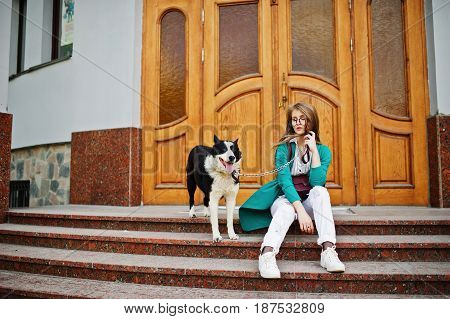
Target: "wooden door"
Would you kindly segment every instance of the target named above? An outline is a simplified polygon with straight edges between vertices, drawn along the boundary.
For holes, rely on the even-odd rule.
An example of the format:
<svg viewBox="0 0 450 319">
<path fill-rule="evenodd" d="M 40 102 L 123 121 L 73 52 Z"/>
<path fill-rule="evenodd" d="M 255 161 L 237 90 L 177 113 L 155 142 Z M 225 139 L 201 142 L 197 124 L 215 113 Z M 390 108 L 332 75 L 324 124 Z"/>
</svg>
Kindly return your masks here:
<svg viewBox="0 0 450 319">
<path fill-rule="evenodd" d="M 272 147 L 285 129 L 285 106 L 303 100 L 317 107 L 320 119 L 320 138 L 332 151 L 334 157 L 326 180 L 333 204 L 391 205 L 428 205 L 428 186 L 425 121 L 428 109 L 422 0 L 360 0 L 356 1 L 310 0 L 216 0 L 200 1 L 174 0 L 144 1 L 142 81 L 143 170 L 143 200 L 145 204 L 188 204 L 185 175 L 186 158 L 190 149 L 197 144 L 212 145 L 214 133 L 223 139 L 238 139 L 243 155 L 243 173 L 256 173 L 272 169 L 274 151 Z M 238 202 L 242 203 L 262 185 L 275 177 L 271 176 L 242 178 Z M 202 198 L 197 191 L 197 203 Z"/>
<path fill-rule="evenodd" d="M 426 132 L 426 118 L 428 114 L 426 61 L 425 52 L 424 8 L 422 0 L 359 0 L 354 2 L 355 58 L 356 80 L 356 97 L 358 108 L 358 177 L 359 203 L 363 205 L 428 205 L 428 174 Z"/>
<path fill-rule="evenodd" d="M 243 155 L 243 161 L 242 171 L 246 173 L 256 173 L 273 168 L 273 149 L 274 119 L 272 93 L 272 56 L 273 50 L 271 40 L 271 1 L 213 0 L 204 1 L 205 18 L 204 27 L 204 67 L 203 140 L 206 145 L 211 145 L 213 141 L 213 135 L 217 134 L 221 139 L 235 139 L 239 136 L 239 146 Z M 258 188 L 268 180 L 272 179 L 273 175 L 265 178 L 257 177 L 241 178 L 240 191 L 237 199 L 238 205 L 246 199 Z"/>
<path fill-rule="evenodd" d="M 286 124 L 285 111 L 287 105 L 297 102 L 306 102 L 315 106 L 318 112 L 320 123 L 320 136 L 322 143 L 330 147 L 333 155 L 327 178 L 327 187 L 330 193 L 331 200 L 334 205 L 356 203 L 355 186 L 355 151 L 352 62 L 351 47 L 351 27 L 349 1 L 315 0 L 278 0 L 278 5 L 274 9 L 274 20 L 278 21 L 275 33 L 276 44 L 279 48 L 275 77 L 277 93 L 279 119 L 280 127 L 284 128 Z"/>
<path fill-rule="evenodd" d="M 200 142 L 200 135 L 199 131 L 201 120 L 199 113 L 202 104 L 201 97 L 201 58 L 202 38 L 201 11 L 202 1 L 170 0 L 153 0 L 144 2 L 143 39 L 142 80 L 142 105 L 141 120 L 143 131 L 143 204 L 188 204 L 185 167 L 188 151 Z"/>
</svg>

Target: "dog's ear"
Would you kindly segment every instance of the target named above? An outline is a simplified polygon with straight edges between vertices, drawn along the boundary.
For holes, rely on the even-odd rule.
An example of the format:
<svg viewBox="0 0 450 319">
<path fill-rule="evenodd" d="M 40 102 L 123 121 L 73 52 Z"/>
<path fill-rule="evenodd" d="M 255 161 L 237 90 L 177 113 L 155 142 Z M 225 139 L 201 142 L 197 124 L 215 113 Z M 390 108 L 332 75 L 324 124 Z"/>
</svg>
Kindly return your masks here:
<svg viewBox="0 0 450 319">
<path fill-rule="evenodd" d="M 220 140 L 215 134 L 214 136 L 214 144 L 218 144 L 220 141 Z"/>
<path fill-rule="evenodd" d="M 232 142 L 237 145 L 238 143 L 239 138 L 238 138 L 234 141 Z"/>
</svg>

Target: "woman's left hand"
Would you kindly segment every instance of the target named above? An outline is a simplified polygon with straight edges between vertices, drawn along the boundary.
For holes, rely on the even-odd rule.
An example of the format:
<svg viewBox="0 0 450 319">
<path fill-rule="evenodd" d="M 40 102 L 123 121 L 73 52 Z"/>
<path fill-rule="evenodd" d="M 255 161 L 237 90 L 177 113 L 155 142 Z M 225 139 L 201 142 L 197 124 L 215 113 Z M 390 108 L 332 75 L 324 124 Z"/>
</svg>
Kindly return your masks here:
<svg viewBox="0 0 450 319">
<path fill-rule="evenodd" d="M 313 131 L 309 131 L 304 137 L 305 145 L 308 145 L 310 149 L 311 152 L 313 152 L 317 150 L 316 140 L 315 138 L 315 134 Z"/>
</svg>

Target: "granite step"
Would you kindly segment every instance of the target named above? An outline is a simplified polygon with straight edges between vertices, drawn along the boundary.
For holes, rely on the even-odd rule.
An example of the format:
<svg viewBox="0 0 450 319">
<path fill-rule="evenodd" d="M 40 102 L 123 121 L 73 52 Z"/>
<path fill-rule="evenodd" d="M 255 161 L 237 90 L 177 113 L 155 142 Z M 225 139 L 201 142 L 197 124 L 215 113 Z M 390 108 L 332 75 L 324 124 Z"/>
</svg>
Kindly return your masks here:
<svg viewBox="0 0 450 319">
<path fill-rule="evenodd" d="M 7 270 L 59 276 L 154 285 L 205 288 L 214 288 L 251 291 L 268 291 L 313 293 L 392 294 L 449 295 L 450 262 L 346 262 L 346 273 L 336 274 L 329 273 L 320 267 L 317 261 L 295 261 L 283 260 L 278 262 L 282 275 L 282 279 L 272 280 L 260 278 L 256 260 L 202 258 L 124 254 L 23 246 L 7 244 L 0 244 L 0 269 Z"/>
<path fill-rule="evenodd" d="M 182 233 L 114 230 L 58 227 L 14 224 L 0 224 L 0 243 L 69 249 L 134 254 L 212 258 L 243 259 L 257 259 L 263 238 L 263 234 L 243 234 L 238 241 L 225 240 L 219 243 L 213 243 L 210 233 Z M 344 261 L 441 261 L 446 262 L 450 261 L 450 235 L 444 235 L 347 235 L 339 235 L 337 237 L 339 257 Z M 320 249 L 316 243 L 317 235 L 288 235 L 280 250 L 279 259 L 288 260 L 320 260 Z"/>
<path fill-rule="evenodd" d="M 101 210 L 96 208 L 91 211 L 87 208 L 68 208 L 62 209 L 48 207 L 39 209 L 16 209 L 8 211 L 8 223 L 78 228 L 114 229 L 118 230 L 141 231 L 176 232 L 187 233 L 211 233 L 211 226 L 208 218 L 203 217 L 189 218 L 186 212 L 165 211 L 166 207 L 149 209 L 143 211 L 138 208 L 134 210 L 127 210 L 108 207 Z M 339 210 L 333 210 L 337 235 L 450 235 L 450 210 L 438 211 L 431 210 L 431 212 L 424 209 L 419 213 L 415 212 L 414 207 L 410 210 L 392 208 L 392 210 L 382 211 L 348 210 L 351 213 L 343 213 Z M 225 215 L 221 212 L 219 216 L 219 224 L 221 233 L 226 233 L 226 222 Z M 299 234 L 300 230 L 297 223 L 294 223 L 287 234 Z M 243 233 L 236 214 L 234 223 L 236 233 Z M 265 233 L 265 228 L 250 233 Z"/>
<path fill-rule="evenodd" d="M 234 290 L 161 286 L 115 282 L 53 276 L 10 271 L 0 271 L 0 298 L 57 298 L 112 299 L 330 299 L 348 299 L 352 298 L 363 299 L 374 299 L 378 298 L 389 299 L 399 299 L 448 298 L 442 295 L 413 295 L 391 294 L 353 294 L 319 293 L 281 292 L 255 291 Z"/>
</svg>

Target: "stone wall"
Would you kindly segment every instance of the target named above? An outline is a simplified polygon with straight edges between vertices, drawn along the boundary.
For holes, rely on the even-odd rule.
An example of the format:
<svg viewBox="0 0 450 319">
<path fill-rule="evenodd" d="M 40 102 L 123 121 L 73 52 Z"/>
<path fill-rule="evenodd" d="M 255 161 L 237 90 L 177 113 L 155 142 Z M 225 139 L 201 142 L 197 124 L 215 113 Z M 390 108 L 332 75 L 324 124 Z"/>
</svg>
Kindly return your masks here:
<svg viewBox="0 0 450 319">
<path fill-rule="evenodd" d="M 71 185 L 70 204 L 93 205 L 129 206 L 139 206 L 141 202 L 142 173 L 141 168 L 141 138 L 142 134 L 141 129 L 135 128 L 112 129 L 80 132 L 73 132 L 71 142 L 72 153 L 71 172 Z"/>
<path fill-rule="evenodd" d="M 10 177 L 11 181 L 18 180 L 30 180 L 30 207 L 35 207 L 47 205 L 64 205 L 69 203 L 70 185 L 70 174 L 71 146 L 70 142 L 61 144 L 44 145 L 18 149 L 11 152 L 11 156 Z"/>
<path fill-rule="evenodd" d="M 9 166 L 11 154 L 11 136 L 13 116 L 10 114 L 0 112 L 0 223 L 4 222 L 9 205 L 9 174 L 10 176 Z"/>
<path fill-rule="evenodd" d="M 427 119 L 428 141 L 429 175 L 430 187 L 430 203 L 431 207 L 450 208 L 450 133 L 450 115 L 437 114 Z"/>
</svg>

